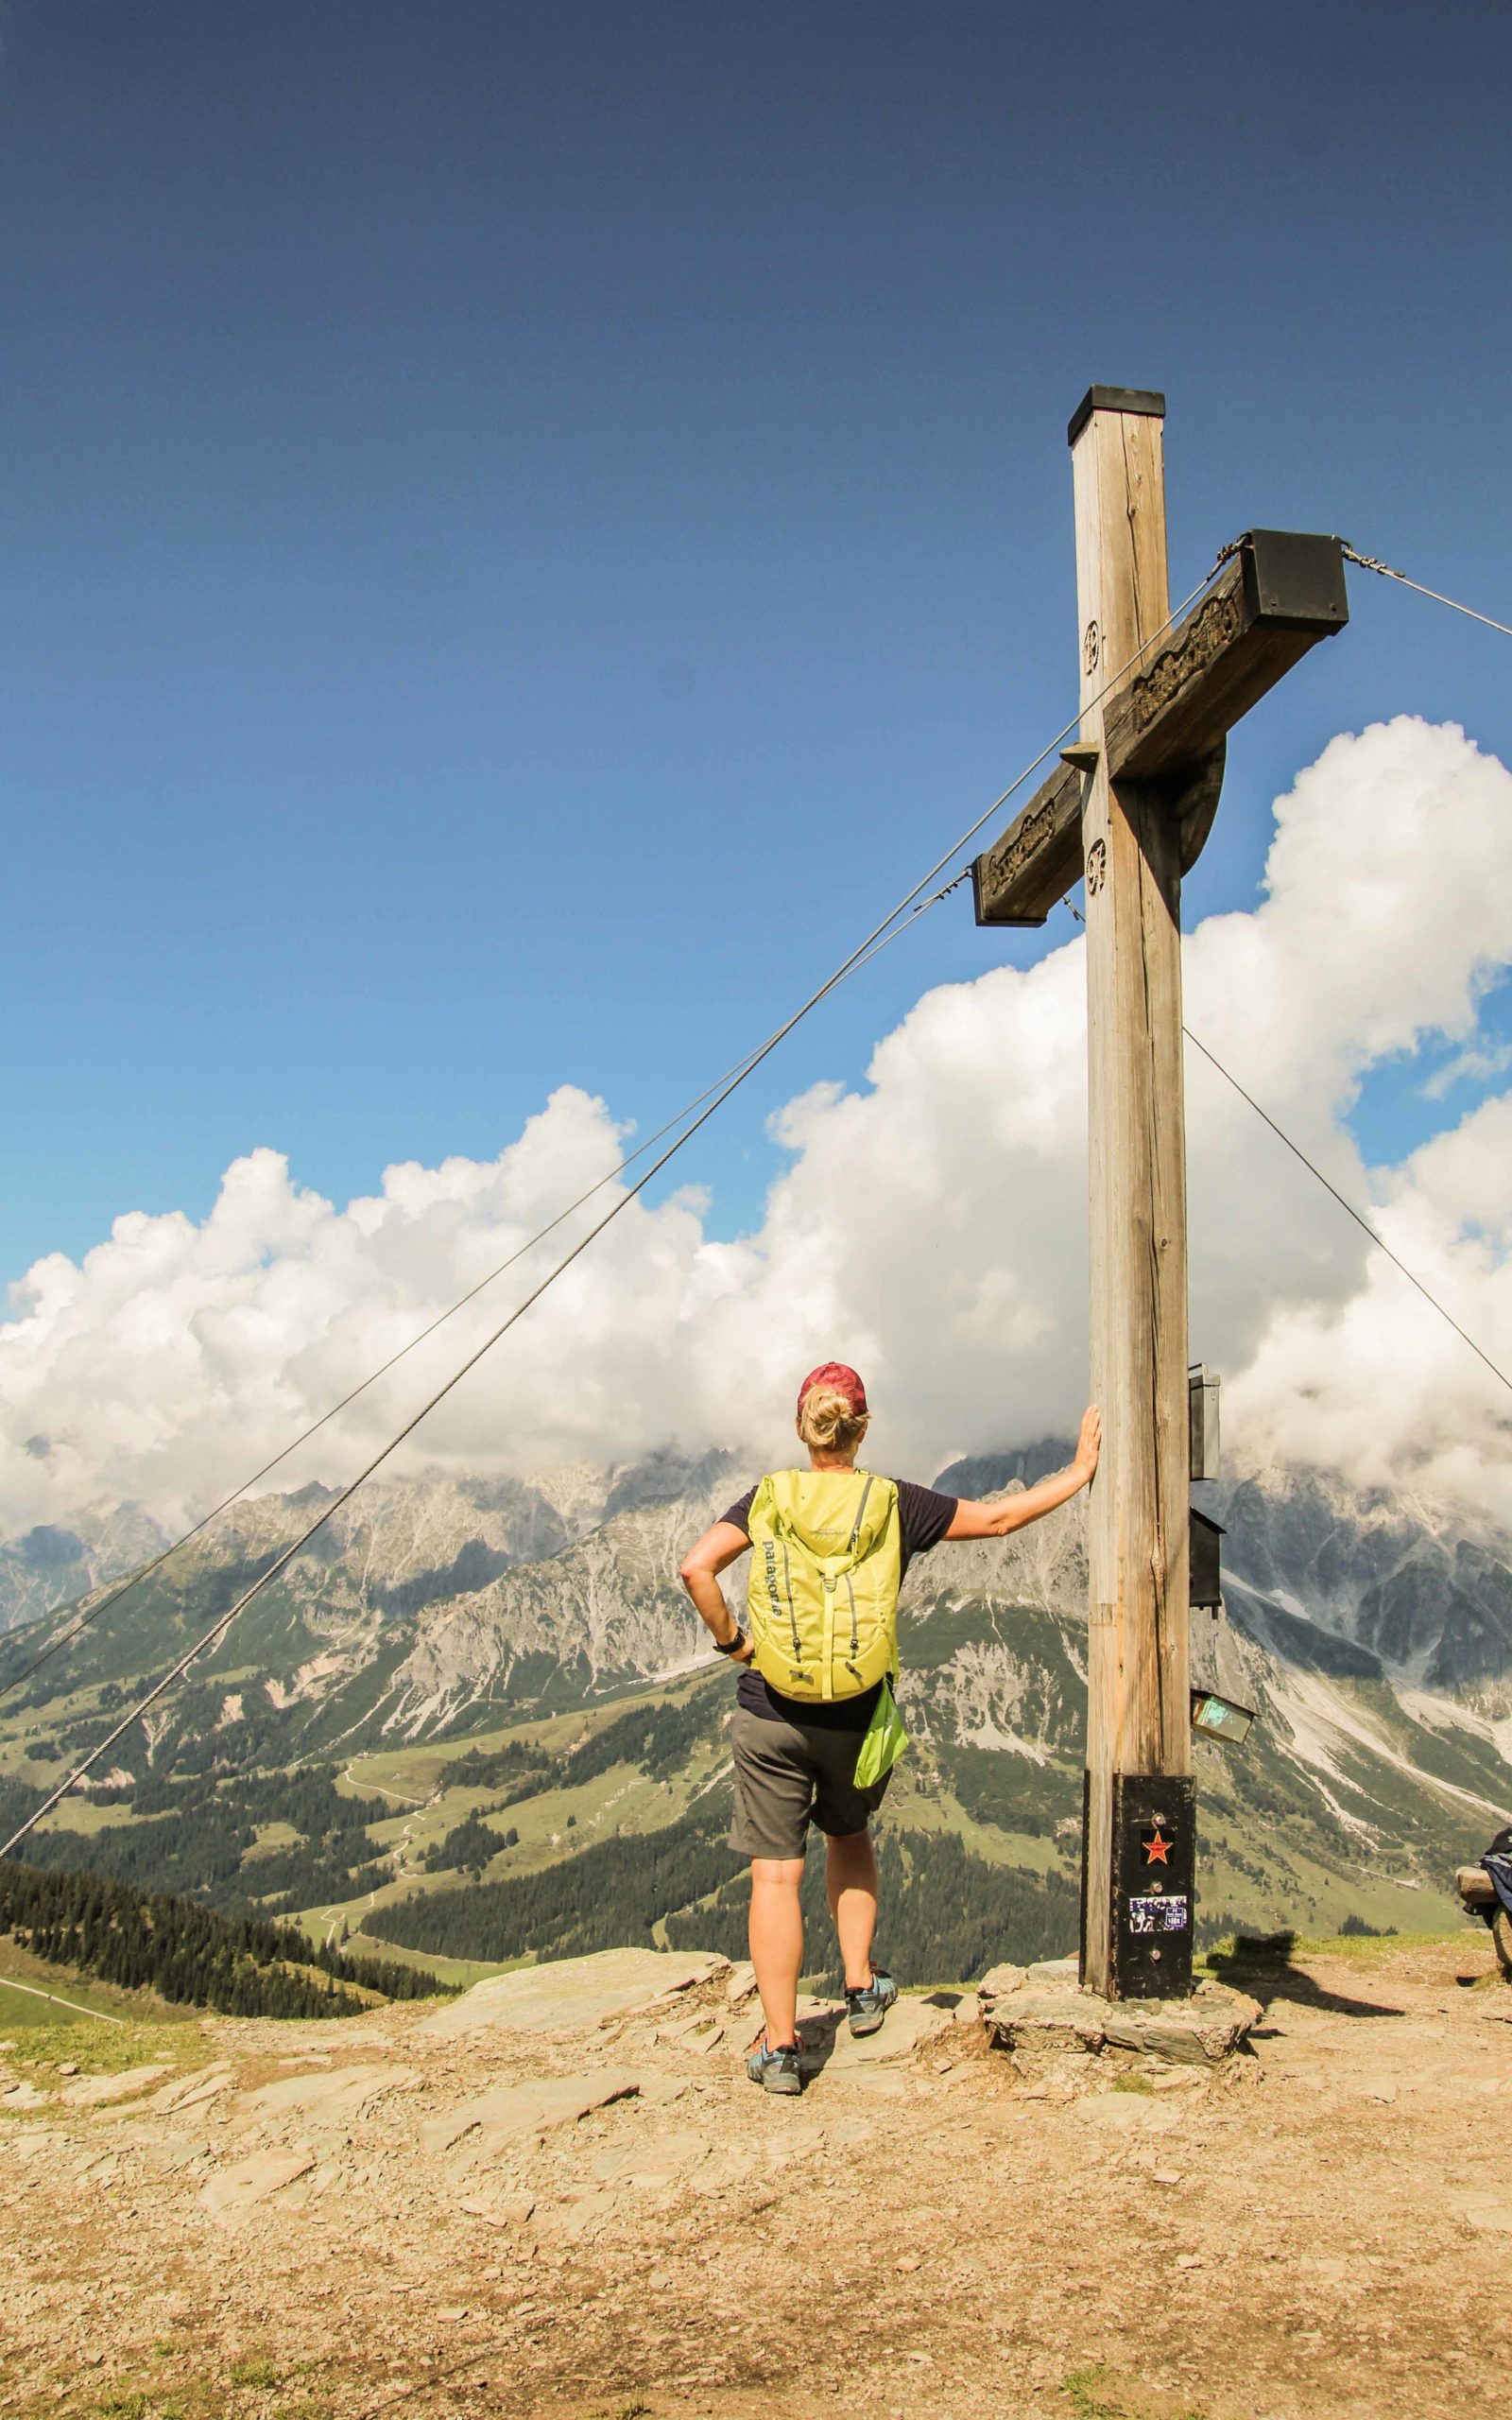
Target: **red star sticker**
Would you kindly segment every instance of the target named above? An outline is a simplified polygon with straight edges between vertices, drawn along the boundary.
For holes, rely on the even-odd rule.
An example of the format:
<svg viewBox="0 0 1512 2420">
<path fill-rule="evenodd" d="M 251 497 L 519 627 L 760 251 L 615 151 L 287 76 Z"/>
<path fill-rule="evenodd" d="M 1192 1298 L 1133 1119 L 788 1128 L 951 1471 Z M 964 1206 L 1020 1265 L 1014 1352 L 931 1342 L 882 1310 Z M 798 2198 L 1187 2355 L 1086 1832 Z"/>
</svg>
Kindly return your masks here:
<svg viewBox="0 0 1512 2420">
<path fill-rule="evenodd" d="M 1157 1862 L 1168 1864 L 1170 1851 L 1175 1842 L 1164 1838 L 1158 1828 L 1149 1841 L 1145 1843 L 1146 1862 L 1151 1865 Z"/>
</svg>

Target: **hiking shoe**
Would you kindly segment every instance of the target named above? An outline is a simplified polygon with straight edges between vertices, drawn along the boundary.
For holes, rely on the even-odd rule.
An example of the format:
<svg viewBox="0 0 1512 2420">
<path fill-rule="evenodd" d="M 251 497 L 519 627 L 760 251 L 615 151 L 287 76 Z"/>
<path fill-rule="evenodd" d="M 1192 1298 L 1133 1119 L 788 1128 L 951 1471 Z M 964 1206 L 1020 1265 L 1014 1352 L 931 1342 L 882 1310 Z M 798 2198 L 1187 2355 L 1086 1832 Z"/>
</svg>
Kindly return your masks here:
<svg viewBox="0 0 1512 2420">
<path fill-rule="evenodd" d="M 850 2034 L 857 2037 L 870 2035 L 881 2028 L 887 2011 L 898 1998 L 898 1984 L 890 1976 L 873 1967 L 871 1982 L 868 1986 L 845 1991 Z"/>
<path fill-rule="evenodd" d="M 801 2092 L 802 2083 L 799 2062 L 801 2046 L 796 2041 L 789 2045 L 776 2048 L 769 2046 L 764 2032 L 752 2047 L 747 2065 L 747 2077 L 768 2092 L 782 2095 L 796 2095 Z"/>
</svg>

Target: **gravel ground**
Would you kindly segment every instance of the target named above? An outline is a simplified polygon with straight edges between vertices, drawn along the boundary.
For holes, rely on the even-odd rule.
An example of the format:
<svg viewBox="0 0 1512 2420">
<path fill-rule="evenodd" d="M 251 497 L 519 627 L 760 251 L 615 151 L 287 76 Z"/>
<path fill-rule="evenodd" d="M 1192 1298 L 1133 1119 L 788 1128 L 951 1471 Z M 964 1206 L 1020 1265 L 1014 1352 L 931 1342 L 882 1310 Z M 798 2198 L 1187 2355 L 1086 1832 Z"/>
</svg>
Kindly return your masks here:
<svg viewBox="0 0 1512 2420">
<path fill-rule="evenodd" d="M 426 2420 L 810 2419 L 838 2399 L 850 2415 L 1052 2420 L 1455 2420 L 1505 2400 L 1501 2290 L 1512 2243 L 1512 2167 L 1497 2115 L 1512 2104 L 1512 1991 L 1491 1978 L 1489 1945 L 1470 1931 L 1454 1945 L 1371 1945 L 1360 1959 L 1304 1958 L 1268 1979 L 1266 2014 L 1248 2053 L 1211 2072 L 1084 2056 L 1028 2076 L 986 2046 L 971 2008 L 911 2006 L 876 2059 L 825 2065 L 798 2101 L 763 2097 L 742 2076 L 748 2011 L 728 2005 L 728 1969 L 695 1981 L 667 2003 L 558 2031 L 442 2031 L 412 2007 L 319 2026 L 214 2019 L 113 2046 L 114 2082 L 25 2063 L 26 2038 L 0 2058 L 0 2410 L 16 2420 L 75 2412 L 97 2420 L 359 2420 L 393 2412 Z"/>
</svg>

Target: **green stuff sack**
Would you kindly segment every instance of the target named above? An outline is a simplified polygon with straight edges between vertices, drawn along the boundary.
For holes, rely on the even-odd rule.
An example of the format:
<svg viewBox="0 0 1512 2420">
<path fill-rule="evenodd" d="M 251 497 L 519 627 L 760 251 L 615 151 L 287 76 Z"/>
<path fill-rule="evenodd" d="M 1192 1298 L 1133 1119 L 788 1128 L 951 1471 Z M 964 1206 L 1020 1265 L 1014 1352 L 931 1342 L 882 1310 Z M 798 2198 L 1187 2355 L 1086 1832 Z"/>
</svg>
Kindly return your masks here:
<svg viewBox="0 0 1512 2420">
<path fill-rule="evenodd" d="M 855 1786 L 865 1789 L 873 1785 L 885 1775 L 908 1744 L 908 1737 L 895 1700 L 890 1680 L 884 1677 L 876 1706 L 861 1743 L 854 1773 Z"/>
</svg>

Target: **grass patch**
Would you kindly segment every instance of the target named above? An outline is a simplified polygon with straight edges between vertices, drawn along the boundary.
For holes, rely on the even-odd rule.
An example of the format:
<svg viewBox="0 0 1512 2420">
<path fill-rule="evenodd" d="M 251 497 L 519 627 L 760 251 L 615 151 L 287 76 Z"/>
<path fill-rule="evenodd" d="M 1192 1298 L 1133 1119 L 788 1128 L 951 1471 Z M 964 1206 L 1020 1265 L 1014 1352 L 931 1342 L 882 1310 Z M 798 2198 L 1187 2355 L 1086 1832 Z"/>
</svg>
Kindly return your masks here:
<svg viewBox="0 0 1512 2420">
<path fill-rule="evenodd" d="M 145 2384 L 122 2381 L 101 2386 L 94 2402 L 66 2402 L 46 2394 L 20 2408 L 5 2403 L 4 2410 L 16 2420 L 54 2420 L 60 2411 L 87 2415 L 87 2420 L 236 2420 L 236 2415 L 264 2415 L 266 2420 L 335 2420 L 335 2407 L 317 2377 L 333 2370 L 330 2356 L 279 2362 L 266 2356 L 249 2355 L 212 2374 L 197 2366 L 172 2377 L 159 2377 Z M 187 2357 L 190 2347 L 172 2339 L 152 2347 L 154 2357 L 164 2361 Z M 271 2404 L 262 2398 L 281 2388 L 281 2399 Z"/>
<path fill-rule="evenodd" d="M 0 1936 L 0 2037 L 24 2030 L 69 2025 L 105 2033 L 117 2029 L 90 2020 L 114 2016 L 130 2022 L 179 2023 L 200 2013 L 197 2010 L 173 2008 L 149 1990 L 129 1990 L 39 1958 L 13 1939 Z"/>
<path fill-rule="evenodd" d="M 63 2064 L 75 2065 L 81 2075 L 106 2076 L 149 2063 L 171 2062 L 178 2066 L 196 2064 L 184 2054 L 205 2045 L 198 2032 L 175 2024 L 144 2023 L 112 2026 L 77 2024 L 34 2025 L 16 2051 L 7 2055 L 14 2066 L 53 2076 Z"/>
<path fill-rule="evenodd" d="M 1154 2094 L 1154 2086 L 1148 2078 L 1132 2070 L 1118 2076 L 1110 2088 L 1115 2092 L 1148 2095 Z"/>
<path fill-rule="evenodd" d="M 1314 1936 L 1280 1931 L 1269 1935 L 1230 1935 L 1212 1945 L 1194 1961 L 1194 1972 L 1231 1980 L 1246 1970 L 1269 1972 L 1313 1958 L 1324 1957 L 1345 1962 L 1361 1971 L 1390 1965 L 1400 1953 L 1460 1939 L 1462 1927 L 1377 1935 L 1346 1934 Z"/>
<path fill-rule="evenodd" d="M 1075 2369 L 1062 2382 L 1060 2390 L 1076 2420 L 1207 2420 L 1202 2411 L 1161 2390 L 1146 2388 L 1137 2380 L 1120 2376 L 1101 2363 Z"/>
<path fill-rule="evenodd" d="M 1121 2401 L 1112 2401 L 1105 2391 L 1106 2373 L 1100 2368 L 1086 2368 L 1071 2373 L 1062 2383 L 1061 2390 L 1077 2420 L 1126 2420 L 1126 2406 Z"/>
</svg>

